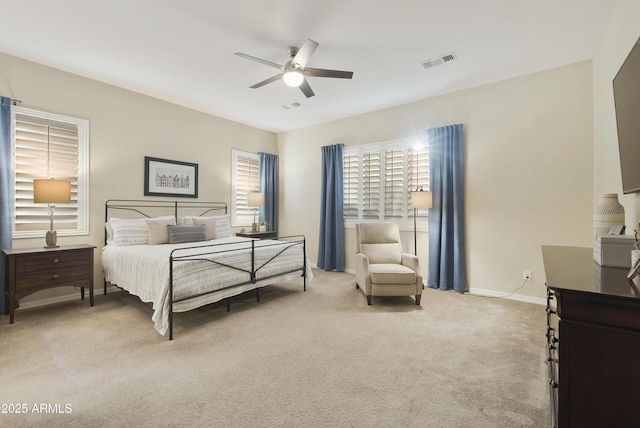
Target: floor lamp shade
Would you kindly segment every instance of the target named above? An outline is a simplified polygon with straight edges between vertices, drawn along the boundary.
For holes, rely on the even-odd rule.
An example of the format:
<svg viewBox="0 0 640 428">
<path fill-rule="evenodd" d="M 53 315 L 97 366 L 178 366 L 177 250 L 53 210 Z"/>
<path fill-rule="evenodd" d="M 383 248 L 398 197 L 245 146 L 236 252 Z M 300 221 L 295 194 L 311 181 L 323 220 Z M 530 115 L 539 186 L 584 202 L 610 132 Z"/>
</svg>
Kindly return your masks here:
<svg viewBox="0 0 640 428">
<path fill-rule="evenodd" d="M 50 215 L 50 229 L 46 234 L 46 243 L 45 248 L 53 248 L 57 247 L 57 232 L 53 229 L 54 209 L 54 204 L 59 203 L 71 203 L 71 182 L 66 180 L 46 179 L 38 179 L 33 181 L 34 186 L 33 191 L 34 203 L 48 203 Z"/>
<path fill-rule="evenodd" d="M 432 194 L 430 191 L 426 191 L 418 190 L 420 191 L 415 191 L 411 193 L 411 207 L 416 209 L 419 208 L 432 208 Z"/>
</svg>

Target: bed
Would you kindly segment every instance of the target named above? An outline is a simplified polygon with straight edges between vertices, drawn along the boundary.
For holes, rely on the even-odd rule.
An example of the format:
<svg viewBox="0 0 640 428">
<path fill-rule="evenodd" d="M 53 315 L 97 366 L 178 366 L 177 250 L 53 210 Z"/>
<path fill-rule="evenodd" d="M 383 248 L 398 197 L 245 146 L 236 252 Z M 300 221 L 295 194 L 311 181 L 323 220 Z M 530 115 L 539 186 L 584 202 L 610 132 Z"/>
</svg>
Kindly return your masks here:
<svg viewBox="0 0 640 428">
<path fill-rule="evenodd" d="M 259 301 L 259 288 L 280 281 L 301 280 L 304 292 L 312 275 L 307 259 L 305 237 L 300 235 L 261 240 L 234 236 L 230 230 L 226 204 L 218 202 L 162 201 L 138 200 L 108 200 L 105 204 L 105 245 L 102 251 L 102 262 L 105 295 L 109 284 L 119 287 L 147 302 L 152 302 L 154 327 L 162 336 L 169 332 L 169 340 L 173 340 L 173 327 L 174 313 L 187 311 L 226 299 L 229 310 L 229 298 L 254 289 Z"/>
</svg>

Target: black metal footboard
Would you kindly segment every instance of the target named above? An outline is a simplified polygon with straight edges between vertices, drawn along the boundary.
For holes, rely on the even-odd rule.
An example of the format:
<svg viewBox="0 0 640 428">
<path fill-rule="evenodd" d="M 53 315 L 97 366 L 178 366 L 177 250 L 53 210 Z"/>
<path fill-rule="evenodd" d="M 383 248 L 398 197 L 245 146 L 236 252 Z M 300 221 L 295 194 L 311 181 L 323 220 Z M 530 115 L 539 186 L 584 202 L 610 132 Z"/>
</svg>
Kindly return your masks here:
<svg viewBox="0 0 640 428">
<path fill-rule="evenodd" d="M 238 243 L 224 243 L 201 246 L 187 247 L 173 250 L 170 255 L 169 308 L 168 320 L 169 326 L 169 340 L 173 340 L 173 326 L 174 304 L 209 295 L 215 294 L 229 289 L 238 288 L 238 295 L 247 290 L 240 291 L 240 286 L 281 278 L 288 274 L 300 271 L 303 278 L 303 290 L 306 291 L 307 283 L 307 273 L 306 240 L 304 235 L 281 237 L 277 240 L 260 241 L 253 239 L 237 249 Z M 178 298 L 174 297 L 174 281 L 176 281 L 176 266 L 187 262 L 201 262 L 232 269 L 240 274 L 238 281 L 219 287 L 214 286 L 215 278 L 211 277 L 212 289 L 199 292 Z M 297 247 L 302 247 L 302 261 L 301 266 L 286 270 L 279 270 L 275 273 L 260 276 L 260 273 L 274 264 L 285 252 Z M 234 253 L 246 253 L 250 263 L 239 265 L 223 260 L 224 256 Z M 270 255 L 268 259 L 259 262 L 256 260 L 259 252 L 270 248 L 276 249 L 275 253 Z M 259 289 L 256 285 L 253 289 Z"/>
</svg>

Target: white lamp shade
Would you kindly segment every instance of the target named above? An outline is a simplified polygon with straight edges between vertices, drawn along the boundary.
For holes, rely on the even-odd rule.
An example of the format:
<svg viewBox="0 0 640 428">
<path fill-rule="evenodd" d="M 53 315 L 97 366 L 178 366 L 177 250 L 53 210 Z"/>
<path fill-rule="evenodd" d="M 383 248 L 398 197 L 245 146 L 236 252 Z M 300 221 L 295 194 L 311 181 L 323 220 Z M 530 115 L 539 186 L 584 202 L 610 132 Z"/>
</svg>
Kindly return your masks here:
<svg viewBox="0 0 640 428">
<path fill-rule="evenodd" d="M 288 70 L 284 72 L 283 77 L 285 84 L 291 87 L 299 87 L 302 83 L 304 79 L 303 75 L 300 71 L 296 70 Z"/>
<path fill-rule="evenodd" d="M 415 191 L 411 193 L 411 208 L 432 208 L 432 192 L 428 191 Z"/>
<path fill-rule="evenodd" d="M 247 205 L 250 207 L 259 207 L 263 206 L 264 202 L 264 197 L 262 193 L 256 192 L 252 192 L 247 195 Z"/>
<path fill-rule="evenodd" d="M 71 203 L 71 181 L 51 179 L 37 179 L 33 181 L 34 187 L 33 191 L 34 199 L 34 203 Z"/>
</svg>

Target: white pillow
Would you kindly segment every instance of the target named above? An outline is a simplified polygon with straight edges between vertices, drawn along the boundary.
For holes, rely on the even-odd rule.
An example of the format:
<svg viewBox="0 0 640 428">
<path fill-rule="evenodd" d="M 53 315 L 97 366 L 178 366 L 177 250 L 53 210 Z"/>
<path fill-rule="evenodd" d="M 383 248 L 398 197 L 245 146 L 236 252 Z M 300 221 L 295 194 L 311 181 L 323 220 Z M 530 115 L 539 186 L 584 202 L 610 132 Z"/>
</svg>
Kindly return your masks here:
<svg viewBox="0 0 640 428">
<path fill-rule="evenodd" d="M 108 244 L 112 243 L 113 237 L 113 230 L 110 222 L 108 220 L 105 224 L 106 234 L 106 243 Z"/>
<path fill-rule="evenodd" d="M 232 237 L 230 226 L 230 215 L 225 215 L 223 216 L 218 216 L 214 217 L 216 220 L 216 239 L 228 237 Z"/>
<path fill-rule="evenodd" d="M 164 244 L 169 243 L 169 233 L 168 226 L 173 226 L 176 224 L 175 217 L 171 216 L 164 217 L 160 217 L 156 218 L 146 219 L 145 220 L 148 230 L 148 237 L 150 245 Z"/>
<path fill-rule="evenodd" d="M 109 221 L 110 228 L 112 232 L 111 239 L 107 242 L 115 245 L 142 245 L 148 243 L 148 232 L 146 223 L 144 219 L 131 219 L 111 218 Z"/>
<path fill-rule="evenodd" d="M 188 226 L 194 225 L 194 218 L 198 218 L 202 220 L 207 219 L 216 219 L 216 239 L 232 236 L 230 226 L 230 215 L 221 215 L 223 216 L 204 217 L 188 216 L 180 217 L 180 224 Z"/>
<path fill-rule="evenodd" d="M 194 216 L 181 216 L 178 218 L 178 222 L 177 225 L 190 226 L 194 225 L 193 224 L 193 220 Z"/>
<path fill-rule="evenodd" d="M 198 226 L 202 225 L 205 227 L 206 239 L 211 240 L 217 239 L 217 226 L 216 228 L 217 223 L 216 218 L 210 217 L 204 218 L 206 217 L 193 217 L 193 225 Z"/>
<path fill-rule="evenodd" d="M 144 245 L 149 243 L 149 234 L 147 224 L 145 218 L 134 219 L 110 218 L 107 230 L 111 229 L 111 240 L 108 232 L 108 243 L 115 245 Z M 157 217 L 154 219 L 174 219 L 175 223 L 175 217 L 171 216 L 164 216 L 162 217 Z"/>
</svg>

